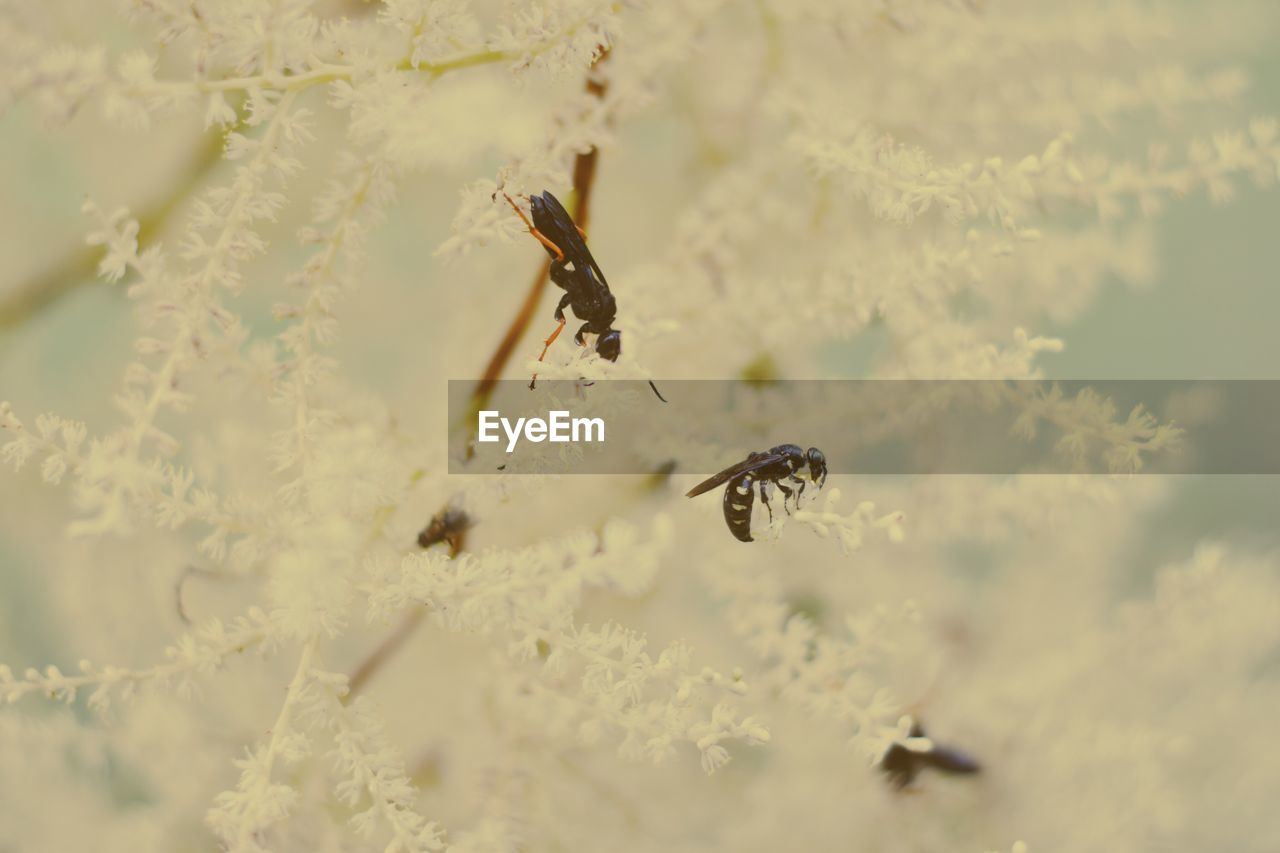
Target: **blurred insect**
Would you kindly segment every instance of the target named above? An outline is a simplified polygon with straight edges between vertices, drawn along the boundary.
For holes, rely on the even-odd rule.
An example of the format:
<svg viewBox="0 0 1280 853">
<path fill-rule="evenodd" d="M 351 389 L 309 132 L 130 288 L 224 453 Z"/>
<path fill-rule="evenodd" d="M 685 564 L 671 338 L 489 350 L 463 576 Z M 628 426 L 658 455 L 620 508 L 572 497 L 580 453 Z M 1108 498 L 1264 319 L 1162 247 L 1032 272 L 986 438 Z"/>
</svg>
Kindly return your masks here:
<svg viewBox="0 0 1280 853">
<path fill-rule="evenodd" d="M 887 775 L 889 783 L 897 790 L 908 788 L 925 768 L 932 768 L 949 775 L 971 775 L 980 772 L 981 768 L 977 761 L 958 749 L 938 744 L 928 738 L 919 722 L 913 721 L 908 738 L 892 744 L 881 759 L 879 767 Z"/>
<path fill-rule="evenodd" d="M 727 482 L 723 503 L 724 518 L 731 533 L 740 541 L 751 542 L 750 523 L 754 499 L 753 486 L 758 483 L 760 495 L 772 519 L 771 497 L 774 485 L 784 494 L 783 507 L 790 514 L 786 501 L 794 496 L 797 505 L 807 483 L 798 474 L 807 463 L 809 470 L 809 479 L 822 489 L 827 473 L 826 459 L 822 452 L 812 446 L 807 452 L 797 445 L 784 443 L 765 452 L 753 452 L 743 461 L 720 472 L 696 486 L 687 493 L 687 497 L 695 497 Z"/>
<path fill-rule="evenodd" d="M 417 543 L 419 547 L 425 549 L 440 543 L 447 543 L 452 556 L 461 551 L 466 533 L 475 522 L 464 511 L 451 507 L 447 507 L 436 514 L 425 528 L 418 534 Z"/>
<path fill-rule="evenodd" d="M 649 473 L 642 488 L 646 492 L 655 492 L 664 488 L 677 468 L 677 462 L 673 460 L 667 460 Z"/>
<path fill-rule="evenodd" d="M 621 332 L 613 327 L 617 312 L 616 301 L 599 266 L 587 246 L 585 233 L 553 194 L 545 190 L 542 194 L 528 197 L 532 223 L 508 193 L 502 193 L 531 233 L 543 246 L 550 257 L 549 276 L 552 282 L 565 291 L 553 314 L 559 325 L 544 341 L 544 348 L 538 360 L 543 361 L 550 346 L 558 337 L 566 325 L 565 309 L 570 307 L 577 318 L 584 321 L 574 337 L 576 344 L 586 346 L 585 335 L 596 334 L 596 352 L 607 361 L 617 361 L 621 353 Z M 650 386 L 659 398 L 666 402 L 651 380 Z M 537 377 L 535 373 L 529 387 L 534 389 Z"/>
</svg>

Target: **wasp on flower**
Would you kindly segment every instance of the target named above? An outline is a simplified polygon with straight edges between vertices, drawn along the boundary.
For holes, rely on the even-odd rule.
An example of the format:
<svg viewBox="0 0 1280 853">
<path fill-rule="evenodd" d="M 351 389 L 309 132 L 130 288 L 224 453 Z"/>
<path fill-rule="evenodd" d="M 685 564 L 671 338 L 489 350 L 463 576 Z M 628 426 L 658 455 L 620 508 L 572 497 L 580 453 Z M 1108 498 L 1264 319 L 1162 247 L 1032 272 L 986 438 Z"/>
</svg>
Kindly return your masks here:
<svg viewBox="0 0 1280 853">
<path fill-rule="evenodd" d="M 772 517 L 771 499 L 774 486 L 784 493 L 783 505 L 788 513 L 787 500 L 794 497 L 797 505 L 807 483 L 798 473 L 808 464 L 809 481 L 822 488 L 827 476 L 826 458 L 820 450 L 811 446 L 806 453 L 799 445 L 783 444 L 764 452 L 753 452 L 743 461 L 720 472 L 691 489 L 686 496 L 695 497 L 727 482 L 723 506 L 724 518 L 731 533 L 742 542 L 751 542 L 750 520 L 754 501 L 753 486 L 758 485 L 761 499 Z"/>
<path fill-rule="evenodd" d="M 549 280 L 565 291 L 553 314 L 559 324 L 546 339 L 538 361 L 543 361 L 550 346 L 558 337 L 567 323 L 565 309 L 570 307 L 577 318 L 584 321 L 574 337 L 575 343 L 585 347 L 587 334 L 597 335 L 595 347 L 597 354 L 609 361 L 617 361 L 621 353 L 621 331 L 612 327 L 617 313 L 617 305 L 602 271 L 587 246 L 586 235 L 559 201 L 550 191 L 527 197 L 533 222 L 506 192 L 501 193 L 535 238 L 543 245 L 551 259 L 549 267 Z M 530 381 L 530 390 L 536 386 L 536 373 Z M 666 402 L 655 386 L 650 382 L 655 394 Z"/>
</svg>

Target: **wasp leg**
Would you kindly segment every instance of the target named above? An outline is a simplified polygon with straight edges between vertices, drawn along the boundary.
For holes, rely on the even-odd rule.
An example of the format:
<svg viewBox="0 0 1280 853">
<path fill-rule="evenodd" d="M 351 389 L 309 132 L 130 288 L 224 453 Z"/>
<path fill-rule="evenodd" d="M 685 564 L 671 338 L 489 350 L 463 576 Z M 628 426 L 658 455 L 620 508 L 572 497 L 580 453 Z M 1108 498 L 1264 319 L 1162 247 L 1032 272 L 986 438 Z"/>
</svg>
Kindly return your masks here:
<svg viewBox="0 0 1280 853">
<path fill-rule="evenodd" d="M 768 511 L 769 522 L 772 524 L 773 520 L 772 508 L 771 504 L 773 488 L 773 482 L 766 479 L 759 480 L 759 491 L 761 500 Z"/>
<path fill-rule="evenodd" d="M 544 342 L 544 348 L 538 359 L 539 362 L 543 361 L 550 346 L 558 337 L 566 325 L 567 320 L 561 312 L 558 325 L 556 328 Z M 535 373 L 532 378 L 529 388 L 532 390 L 536 387 L 537 374 Z"/>
<path fill-rule="evenodd" d="M 554 316 L 556 320 L 563 324 L 566 320 L 564 310 L 571 305 L 571 295 L 566 293 L 561 299 L 556 308 Z"/>
<path fill-rule="evenodd" d="M 580 381 L 580 385 L 583 387 L 591 387 L 595 384 L 592 382 Z M 585 349 L 588 345 L 585 340 L 581 340 L 578 342 L 581 347 Z"/>
<path fill-rule="evenodd" d="M 579 226 L 575 224 L 575 227 L 585 243 L 587 239 L 587 235 L 585 231 Z"/>
<path fill-rule="evenodd" d="M 591 322 L 585 322 L 580 328 L 575 335 L 574 339 L 579 345 L 586 346 L 584 336 L 589 333 L 593 333 Z"/>
<path fill-rule="evenodd" d="M 548 238 L 532 224 L 525 214 L 508 194 L 504 192 L 504 197 L 526 226 L 532 236 L 539 240 L 548 250 L 554 253 L 557 262 L 563 264 L 566 258 L 560 247 Z"/>
<path fill-rule="evenodd" d="M 791 514 L 791 510 L 788 506 L 787 501 L 795 496 L 795 491 L 782 481 L 778 481 L 777 484 L 778 489 L 784 493 L 784 509 L 789 516 Z"/>
<path fill-rule="evenodd" d="M 799 510 L 800 499 L 806 487 L 806 481 L 798 477 L 794 473 L 788 476 L 787 482 L 796 488 L 790 488 L 781 481 L 778 482 L 779 489 L 783 491 L 785 495 L 784 502 L 784 508 L 786 505 L 786 499 L 791 498 L 795 510 Z M 788 509 L 788 515 L 792 511 Z"/>
</svg>

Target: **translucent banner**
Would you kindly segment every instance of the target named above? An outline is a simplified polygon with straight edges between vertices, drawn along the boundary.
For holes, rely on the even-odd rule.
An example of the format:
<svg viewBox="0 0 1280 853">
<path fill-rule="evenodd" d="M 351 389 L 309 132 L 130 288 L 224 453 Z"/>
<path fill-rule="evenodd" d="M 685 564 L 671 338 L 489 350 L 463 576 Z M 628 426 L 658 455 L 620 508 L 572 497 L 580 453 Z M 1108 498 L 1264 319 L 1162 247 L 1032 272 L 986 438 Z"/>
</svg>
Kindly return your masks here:
<svg viewBox="0 0 1280 853">
<path fill-rule="evenodd" d="M 475 381 L 449 382 L 449 470 L 457 474 L 649 474 L 660 469 L 711 475 L 757 451 L 788 443 L 822 450 L 830 472 L 887 475 L 1052 473 L 1195 474 L 1279 474 L 1280 381 L 1174 380 L 967 381 L 963 380 L 825 380 L 760 383 L 744 381 L 546 381 L 531 390 L 526 381 L 500 381 L 483 401 L 474 397 Z"/>
</svg>

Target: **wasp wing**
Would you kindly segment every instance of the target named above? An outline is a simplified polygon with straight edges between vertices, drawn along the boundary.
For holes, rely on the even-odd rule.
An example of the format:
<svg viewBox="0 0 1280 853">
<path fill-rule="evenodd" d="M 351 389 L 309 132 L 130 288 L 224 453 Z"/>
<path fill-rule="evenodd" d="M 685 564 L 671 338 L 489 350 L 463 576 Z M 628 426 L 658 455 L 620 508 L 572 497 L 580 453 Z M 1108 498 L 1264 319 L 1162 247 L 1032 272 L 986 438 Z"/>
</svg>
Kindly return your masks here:
<svg viewBox="0 0 1280 853">
<path fill-rule="evenodd" d="M 975 759 L 957 749 L 944 746 L 936 746 L 933 750 L 923 756 L 928 764 L 943 772 L 953 774 L 972 774 L 980 772 L 981 766 Z"/>
<path fill-rule="evenodd" d="M 544 191 L 539 197 L 543 211 L 556 235 L 551 238 L 574 263 L 576 267 L 585 266 L 592 270 L 607 292 L 608 288 L 607 281 L 581 235 L 575 222 L 565 208 L 550 191 Z M 535 217 L 535 223 L 545 234 L 549 229 L 538 223 Z M 533 206 L 534 212 L 538 214 L 538 206 Z"/>
<path fill-rule="evenodd" d="M 570 250 L 578 248 L 576 244 L 582 241 L 575 222 L 567 211 L 554 195 L 548 191 L 529 198 L 535 226 L 559 245 L 569 255 Z"/>
<path fill-rule="evenodd" d="M 709 491 L 741 474 L 753 471 L 784 459 L 784 455 L 773 453 L 763 453 L 727 468 L 699 484 L 686 493 L 686 497 L 694 497 Z"/>
</svg>

